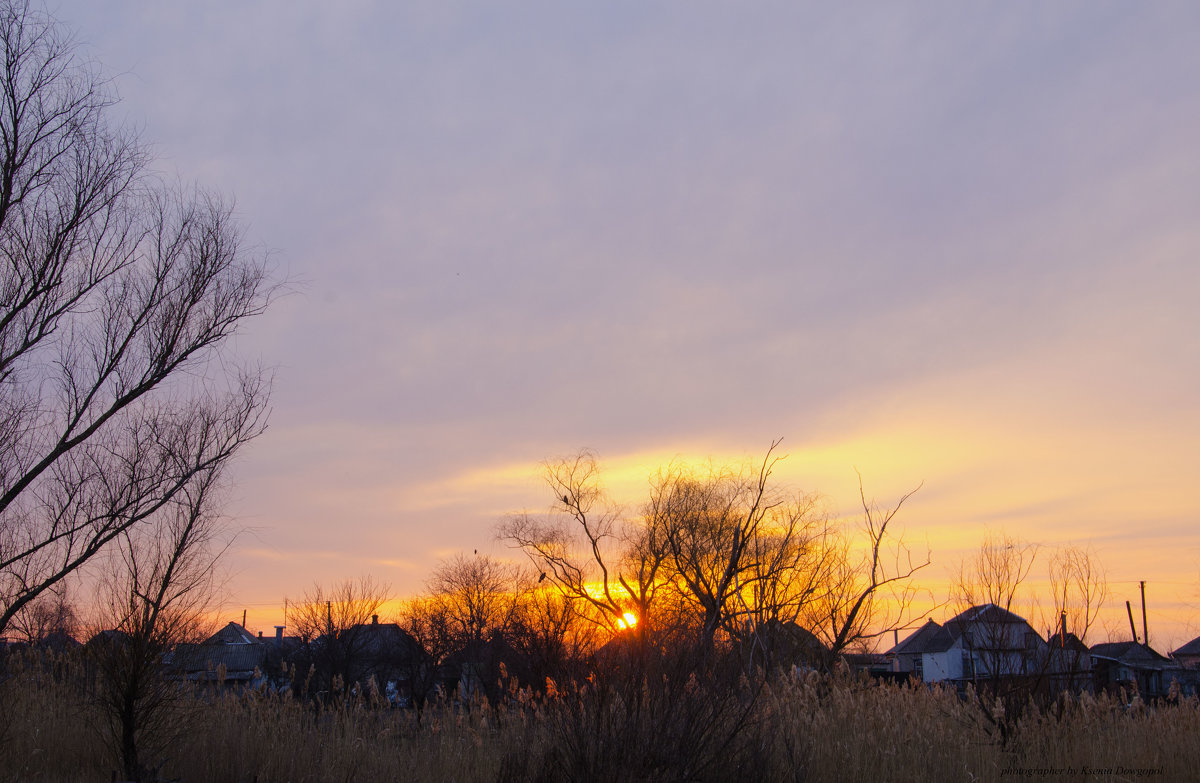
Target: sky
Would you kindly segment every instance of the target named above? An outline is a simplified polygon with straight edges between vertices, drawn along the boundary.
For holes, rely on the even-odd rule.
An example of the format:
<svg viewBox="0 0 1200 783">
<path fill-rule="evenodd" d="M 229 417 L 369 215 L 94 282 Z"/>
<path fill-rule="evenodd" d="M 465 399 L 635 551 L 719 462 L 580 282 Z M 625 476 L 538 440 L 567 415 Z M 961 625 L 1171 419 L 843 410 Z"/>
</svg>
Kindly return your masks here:
<svg viewBox="0 0 1200 783">
<path fill-rule="evenodd" d="M 732 3 L 700 2 L 390 2 L 55 0 L 48 6 L 115 80 L 123 100 L 113 111 L 155 146 L 157 171 L 233 195 L 250 243 L 269 254 L 296 290 L 241 333 L 231 351 L 275 368 L 271 429 L 238 462 L 228 513 L 247 530 L 229 556 L 229 616 L 261 630 L 283 621 L 279 605 L 314 585 L 370 574 L 402 596 L 417 593 L 440 558 L 471 549 L 516 558 L 493 534 L 507 513 L 550 506 L 538 464 L 588 447 L 601 456 L 613 495 L 635 513 L 651 471 L 671 459 L 759 460 L 773 440 L 783 437 L 780 481 L 822 495 L 838 517 L 859 512 L 858 473 L 867 496 L 886 506 L 920 485 L 897 519 L 907 540 L 932 556 L 922 581 L 942 594 L 958 562 L 992 532 L 1052 547 L 1091 546 L 1107 569 L 1112 596 L 1097 637 L 1129 638 L 1123 605 L 1146 579 L 1151 643 L 1166 651 L 1200 634 L 1200 220 L 1199 6 L 1189 3 L 1082 2 Z"/>
</svg>

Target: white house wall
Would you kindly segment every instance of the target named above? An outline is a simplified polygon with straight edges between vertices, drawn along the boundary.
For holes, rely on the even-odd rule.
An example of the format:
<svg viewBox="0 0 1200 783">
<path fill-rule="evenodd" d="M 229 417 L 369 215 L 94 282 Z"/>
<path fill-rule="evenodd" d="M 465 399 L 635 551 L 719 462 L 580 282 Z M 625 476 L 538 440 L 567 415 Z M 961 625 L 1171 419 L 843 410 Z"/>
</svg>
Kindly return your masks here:
<svg viewBox="0 0 1200 783">
<path fill-rule="evenodd" d="M 943 652 L 922 654 L 923 680 L 927 682 L 935 682 L 950 679 L 956 679 L 962 677 L 962 659 L 961 650 L 953 646 L 951 649 Z"/>
</svg>

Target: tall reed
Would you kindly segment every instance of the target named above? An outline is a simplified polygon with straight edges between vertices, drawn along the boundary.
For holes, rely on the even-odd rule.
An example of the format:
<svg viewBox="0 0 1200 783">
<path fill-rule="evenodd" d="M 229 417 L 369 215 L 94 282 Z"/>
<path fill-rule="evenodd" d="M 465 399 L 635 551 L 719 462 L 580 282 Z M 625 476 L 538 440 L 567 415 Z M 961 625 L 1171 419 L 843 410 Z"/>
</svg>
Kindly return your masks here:
<svg viewBox="0 0 1200 783">
<path fill-rule="evenodd" d="M 1024 705 L 1005 743 L 996 736 L 994 713 L 1013 706 L 958 695 L 950 689 L 876 684 L 855 677 L 808 674 L 780 677 L 762 685 L 684 677 L 642 683 L 638 689 L 599 680 L 537 696 L 511 689 L 504 705 L 433 703 L 421 712 L 387 708 L 372 685 L 346 689 L 323 704 L 266 691 L 235 692 L 198 688 L 187 703 L 188 732 L 158 762 L 162 779 L 198 783 L 314 783 L 364 781 L 656 780 L 877 781 L 1006 781 L 1028 776 L 1069 780 L 1133 780 L 1140 769 L 1161 780 L 1194 779 L 1200 763 L 1200 702 L 1194 697 L 1148 706 L 1131 694 L 1067 697 L 1047 706 Z M 118 765 L 103 739 L 89 695 L 86 667 L 78 660 L 14 660 L 11 656 L 0 669 L 0 781 L 109 781 Z M 1084 777 L 1083 768 L 1111 774 Z"/>
</svg>

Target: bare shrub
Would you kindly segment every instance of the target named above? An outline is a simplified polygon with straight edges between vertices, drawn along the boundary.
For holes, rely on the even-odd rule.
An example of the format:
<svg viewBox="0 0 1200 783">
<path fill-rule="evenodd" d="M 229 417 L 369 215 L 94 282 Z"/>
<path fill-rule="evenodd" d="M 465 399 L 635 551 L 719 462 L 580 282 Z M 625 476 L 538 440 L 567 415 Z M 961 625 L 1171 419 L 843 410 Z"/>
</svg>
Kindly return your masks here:
<svg viewBox="0 0 1200 783">
<path fill-rule="evenodd" d="M 547 703 L 536 722 L 528 725 L 524 740 L 513 745 L 503 758 L 498 781 L 534 780 L 549 783 L 560 781 L 722 781 L 739 779 L 766 779 L 770 760 L 760 753 L 762 727 L 756 702 L 759 689 L 743 676 L 737 659 L 730 656 L 698 669 L 693 655 L 669 655 L 634 658 L 628 666 L 614 667 Z"/>
</svg>

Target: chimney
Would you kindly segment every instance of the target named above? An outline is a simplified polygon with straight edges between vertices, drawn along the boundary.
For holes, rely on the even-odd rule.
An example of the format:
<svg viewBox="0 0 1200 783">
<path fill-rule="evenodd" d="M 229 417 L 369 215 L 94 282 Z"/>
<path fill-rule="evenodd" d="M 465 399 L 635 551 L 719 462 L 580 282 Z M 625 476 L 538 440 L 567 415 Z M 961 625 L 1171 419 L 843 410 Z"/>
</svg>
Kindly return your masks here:
<svg viewBox="0 0 1200 783">
<path fill-rule="evenodd" d="M 372 625 L 378 625 L 378 614 L 373 614 L 372 617 Z"/>
<path fill-rule="evenodd" d="M 283 634 L 285 626 L 281 625 L 277 625 L 275 628 L 275 642 L 277 646 L 281 646 L 283 637 Z"/>
<path fill-rule="evenodd" d="M 262 640 L 263 634 L 261 630 L 259 630 L 258 633 L 258 639 Z"/>
</svg>

